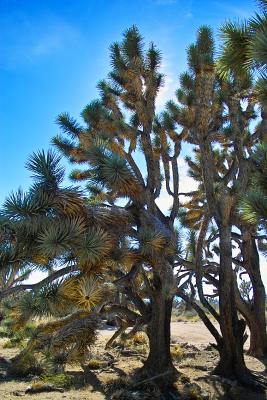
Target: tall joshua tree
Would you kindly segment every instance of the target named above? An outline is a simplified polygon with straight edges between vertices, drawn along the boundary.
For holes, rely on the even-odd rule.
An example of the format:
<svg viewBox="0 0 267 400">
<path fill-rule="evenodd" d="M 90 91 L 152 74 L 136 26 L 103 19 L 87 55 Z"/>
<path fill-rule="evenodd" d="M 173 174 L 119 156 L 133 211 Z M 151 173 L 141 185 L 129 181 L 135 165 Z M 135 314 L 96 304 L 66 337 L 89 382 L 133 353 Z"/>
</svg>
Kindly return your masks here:
<svg viewBox="0 0 267 400">
<path fill-rule="evenodd" d="M 91 202 L 109 207 L 125 208 L 132 218 L 132 228 L 129 234 L 130 242 L 136 250 L 136 259 L 127 275 L 118 269 L 118 284 L 132 299 L 138 311 L 141 324 L 146 325 L 150 346 L 150 353 L 141 372 L 146 376 L 153 376 L 167 373 L 173 377 L 176 373 L 171 360 L 170 351 L 170 326 L 172 303 L 176 288 L 176 282 L 174 278 L 174 262 L 178 247 L 174 222 L 178 212 L 179 204 L 178 190 L 179 182 L 177 160 L 180 150 L 181 134 L 174 133 L 172 121 L 166 116 L 156 117 L 155 106 L 157 95 L 163 83 L 163 75 L 159 72 L 161 57 L 153 42 L 145 52 L 143 39 L 135 26 L 125 32 L 122 42 L 112 44 L 110 48 L 111 70 L 107 79 L 99 82 L 100 99 L 89 104 L 82 112 L 83 127 L 65 113 L 58 116 L 58 122 L 67 138 L 60 136 L 54 138 L 54 145 L 75 163 L 87 163 L 88 169 L 73 171 L 72 178 L 76 181 L 86 180 L 91 194 Z M 156 203 L 163 189 L 163 180 L 167 191 L 174 200 L 169 215 L 164 215 Z M 150 302 L 144 301 L 139 294 L 140 282 L 146 297 Z M 142 168 L 137 164 L 136 149 L 140 150 L 139 160 Z M 139 276 L 139 288 L 133 281 Z M 122 306 L 118 310 L 123 313 Z"/>
<path fill-rule="evenodd" d="M 236 214 L 238 199 L 247 191 L 252 164 L 250 159 L 251 147 L 259 138 L 257 132 L 255 135 L 249 131 L 249 122 L 254 116 L 254 104 L 252 98 L 249 94 L 251 85 L 248 75 L 242 79 L 232 75 L 228 82 L 222 82 L 216 75 L 213 38 L 209 28 L 203 27 L 199 31 L 196 43 L 189 47 L 188 56 L 189 72 L 183 75 L 181 79 L 182 86 L 177 93 L 179 107 L 172 102 L 168 104 L 168 110 L 174 121 L 187 132 L 187 140 L 196 145 L 207 207 L 206 216 L 201 223 L 196 254 L 196 265 L 198 270 L 202 256 L 201 243 L 205 237 L 209 221 L 212 217 L 216 223 L 219 234 L 219 279 L 218 283 L 219 301 L 219 314 L 212 310 L 203 296 L 201 285 L 197 285 L 200 295 L 205 305 L 213 314 L 220 324 L 221 335 L 214 332 L 216 338 L 220 357 L 220 361 L 214 372 L 222 376 L 233 377 L 246 384 L 254 384 L 254 378 L 249 372 L 245 365 L 243 351 L 245 321 L 238 317 L 235 295 L 235 282 L 232 263 L 232 249 L 231 234 L 233 225 L 238 225 Z M 245 97 L 248 106 L 243 110 L 242 101 Z M 197 277 L 201 277 L 202 272 L 198 271 Z"/>
<path fill-rule="evenodd" d="M 261 186 L 257 182 L 257 176 L 261 176 L 264 169 L 264 157 L 262 153 L 261 157 L 252 156 L 252 169 L 257 168 L 252 173 L 253 192 L 249 190 L 238 208 L 242 208 L 243 216 L 237 211 L 233 219 L 233 227 L 231 235 L 232 241 L 232 246 L 236 248 L 235 253 L 232 258 L 234 270 L 236 274 L 236 278 L 246 276 L 251 284 L 252 295 L 251 299 L 245 298 L 241 295 L 238 283 L 235 284 L 236 300 L 238 310 L 247 321 L 250 331 L 250 354 L 259 358 L 264 358 L 266 355 L 266 346 L 267 342 L 265 312 L 265 291 L 263 282 L 261 277 L 259 255 L 259 247 L 264 248 L 265 236 L 257 233 L 257 228 L 260 222 L 260 218 L 253 214 L 249 200 L 254 200 L 253 204 L 259 208 L 265 206 L 264 202 L 265 200 L 263 193 L 257 189 Z M 212 223 L 203 188 L 201 169 L 199 157 L 199 151 L 195 151 L 195 161 L 187 156 L 187 161 L 190 168 L 189 172 L 192 177 L 200 183 L 197 191 L 187 193 L 190 199 L 180 205 L 186 209 L 180 211 L 182 221 L 187 228 L 192 228 L 199 231 L 198 239 L 195 247 L 199 249 L 204 253 L 205 256 L 193 263 L 192 268 L 201 273 L 197 275 L 197 284 L 201 292 L 202 279 L 209 279 L 211 270 L 215 277 L 219 272 L 219 264 L 215 261 L 220 252 L 220 247 L 215 243 L 218 239 L 218 231 L 216 226 Z M 214 158 L 216 165 L 216 169 L 223 177 L 227 172 L 227 168 L 225 164 L 226 159 L 229 166 L 232 156 L 228 151 L 221 154 L 217 150 L 214 154 Z M 204 297 L 200 293 L 200 298 L 204 306 L 206 305 L 211 306 L 206 301 Z M 213 279 L 210 283 L 216 286 L 214 295 L 216 295 L 218 283 Z M 266 146 L 260 146 L 258 151 Z M 258 158 L 258 162 L 255 163 L 256 158 Z M 262 175 L 262 183 L 264 179 Z M 257 239 L 259 243 L 257 247 Z"/>
</svg>

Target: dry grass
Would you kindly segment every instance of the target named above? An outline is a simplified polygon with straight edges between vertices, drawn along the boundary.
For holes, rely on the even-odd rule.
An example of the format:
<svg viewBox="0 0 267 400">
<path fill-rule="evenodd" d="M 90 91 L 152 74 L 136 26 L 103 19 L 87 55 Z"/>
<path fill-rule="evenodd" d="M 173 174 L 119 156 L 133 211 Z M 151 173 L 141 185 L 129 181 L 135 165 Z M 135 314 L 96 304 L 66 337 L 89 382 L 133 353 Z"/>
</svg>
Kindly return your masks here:
<svg viewBox="0 0 267 400">
<path fill-rule="evenodd" d="M 141 355 L 147 356 L 149 349 L 149 344 L 147 335 L 143 332 L 137 332 L 133 337 L 127 338 L 127 336 L 126 335 L 122 335 L 119 340 L 115 342 L 115 346 L 119 345 L 122 349 L 129 348 L 135 351 Z"/>
<path fill-rule="evenodd" d="M 139 384 L 129 377 L 121 377 L 118 379 L 111 379 L 106 383 L 105 388 L 105 392 L 110 400 L 160 400 L 160 396 L 161 394 L 159 389 L 155 383 L 151 382 L 143 384 L 137 385 Z"/>
<path fill-rule="evenodd" d="M 172 348 L 170 349 L 172 360 L 177 363 L 181 361 L 183 357 L 184 353 L 184 352 L 180 345 L 175 345 L 170 347 Z"/>
<path fill-rule="evenodd" d="M 193 311 L 190 311 L 182 313 L 177 313 L 177 312 L 175 309 L 174 312 L 172 314 L 172 319 L 171 317 L 172 322 L 196 322 L 200 321 L 200 319 L 198 315 Z"/>
<path fill-rule="evenodd" d="M 107 361 L 102 360 L 94 358 L 91 358 L 86 364 L 86 368 L 90 369 L 91 370 L 97 370 L 104 367 L 108 365 Z"/>
<path fill-rule="evenodd" d="M 70 375 L 62 374 L 55 374 L 51 375 L 45 375 L 40 378 L 41 379 L 36 379 L 33 381 L 33 385 L 42 384 L 50 384 L 56 387 L 58 387 L 68 389 L 74 384 L 73 379 Z"/>
</svg>

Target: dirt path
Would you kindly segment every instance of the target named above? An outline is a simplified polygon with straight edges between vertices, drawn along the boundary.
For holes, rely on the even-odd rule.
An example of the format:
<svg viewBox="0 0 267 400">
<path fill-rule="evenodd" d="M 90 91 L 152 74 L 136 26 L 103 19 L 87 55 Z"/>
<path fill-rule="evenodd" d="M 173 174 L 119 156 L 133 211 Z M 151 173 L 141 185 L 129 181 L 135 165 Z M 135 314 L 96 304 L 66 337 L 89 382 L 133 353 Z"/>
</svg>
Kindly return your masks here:
<svg viewBox="0 0 267 400">
<path fill-rule="evenodd" d="M 172 341 L 179 343 L 188 343 L 192 344 L 196 346 L 201 345 L 207 345 L 211 342 L 215 342 L 213 337 L 205 326 L 201 321 L 193 322 L 182 322 L 171 322 L 171 335 Z M 107 328 L 99 331 L 99 335 L 104 338 L 108 340 L 112 335 L 115 331 L 115 328 L 111 327 L 107 327 Z M 245 348 L 248 348 L 249 340 L 247 340 L 245 344 Z"/>
<path fill-rule="evenodd" d="M 202 322 L 198 321 L 199 322 L 171 322 L 171 333 L 172 339 L 176 341 L 181 343 L 188 342 L 195 345 L 208 344 L 209 342 L 214 340 L 212 336 L 205 326 Z M 115 331 L 115 328 L 112 327 L 108 328 L 108 327 L 104 329 L 99 331 L 99 335 L 104 338 L 109 339 Z"/>
</svg>

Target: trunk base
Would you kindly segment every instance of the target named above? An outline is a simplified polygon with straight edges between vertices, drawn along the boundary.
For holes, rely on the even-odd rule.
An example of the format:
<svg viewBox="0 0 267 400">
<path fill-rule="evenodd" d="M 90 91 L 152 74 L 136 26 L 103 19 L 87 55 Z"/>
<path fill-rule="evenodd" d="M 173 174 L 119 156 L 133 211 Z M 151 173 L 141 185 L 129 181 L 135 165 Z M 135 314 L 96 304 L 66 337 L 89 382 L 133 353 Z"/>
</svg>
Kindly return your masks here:
<svg viewBox="0 0 267 400">
<path fill-rule="evenodd" d="M 232 365 L 231 366 L 227 365 L 220 361 L 216 368 L 214 369 L 213 374 L 222 377 L 232 380 L 238 381 L 240 385 L 249 387 L 254 390 L 261 391 L 265 391 L 267 387 L 267 381 L 265 377 L 251 373 L 248 368 L 244 366 L 236 368 Z"/>
<path fill-rule="evenodd" d="M 146 363 L 136 372 L 135 377 L 141 382 L 153 382 L 157 384 L 161 391 L 164 391 L 171 388 L 173 384 L 179 377 L 179 373 L 175 367 L 171 364 L 167 366 L 163 369 L 159 370 L 156 365 L 150 365 Z"/>
</svg>

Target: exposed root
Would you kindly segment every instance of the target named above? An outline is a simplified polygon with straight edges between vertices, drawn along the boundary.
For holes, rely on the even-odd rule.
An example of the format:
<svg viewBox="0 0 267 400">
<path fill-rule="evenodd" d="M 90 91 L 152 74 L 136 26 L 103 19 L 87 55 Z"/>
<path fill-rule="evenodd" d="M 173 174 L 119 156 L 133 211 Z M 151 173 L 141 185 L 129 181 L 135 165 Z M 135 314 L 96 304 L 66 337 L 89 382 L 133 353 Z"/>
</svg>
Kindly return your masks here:
<svg viewBox="0 0 267 400">
<path fill-rule="evenodd" d="M 216 368 L 212 374 L 216 375 L 227 383 L 227 381 L 232 382 L 251 389 L 255 391 L 257 391 L 264 392 L 267 388 L 267 381 L 265 377 L 261 375 L 253 373 L 248 370 L 237 373 L 233 376 L 225 376 L 221 373 L 219 372 L 217 368 Z"/>
</svg>

